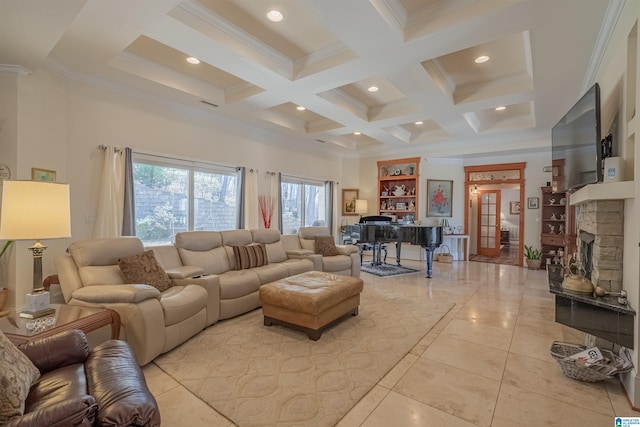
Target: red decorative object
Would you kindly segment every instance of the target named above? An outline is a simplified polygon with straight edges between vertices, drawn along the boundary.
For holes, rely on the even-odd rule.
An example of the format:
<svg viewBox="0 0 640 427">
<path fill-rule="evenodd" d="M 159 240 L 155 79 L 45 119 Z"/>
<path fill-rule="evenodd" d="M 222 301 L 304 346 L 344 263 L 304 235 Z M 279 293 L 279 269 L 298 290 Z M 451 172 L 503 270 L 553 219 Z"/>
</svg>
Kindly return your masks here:
<svg viewBox="0 0 640 427">
<path fill-rule="evenodd" d="M 269 229 L 270 227 L 273 214 L 275 207 L 275 199 L 271 196 L 259 196 L 258 199 L 261 217 L 262 217 L 263 223 L 265 229 Z"/>
</svg>

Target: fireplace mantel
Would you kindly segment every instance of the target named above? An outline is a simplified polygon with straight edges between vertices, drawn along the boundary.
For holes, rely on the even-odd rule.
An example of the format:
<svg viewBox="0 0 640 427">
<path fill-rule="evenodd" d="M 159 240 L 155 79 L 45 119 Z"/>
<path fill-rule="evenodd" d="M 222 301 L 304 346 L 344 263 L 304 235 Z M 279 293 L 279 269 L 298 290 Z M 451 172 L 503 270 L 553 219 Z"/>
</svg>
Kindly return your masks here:
<svg viewBox="0 0 640 427">
<path fill-rule="evenodd" d="M 564 276 L 564 269 L 559 265 L 552 264 L 547 266 L 549 289 L 551 293 L 555 294 L 555 320 L 559 323 L 632 349 L 634 348 L 634 318 L 636 313 L 632 306 L 619 304 L 617 298 L 609 296 L 597 297 L 593 294 L 582 294 L 563 290 L 562 283 Z"/>
<path fill-rule="evenodd" d="M 623 182 L 603 183 L 593 184 L 587 185 L 580 189 L 570 195 L 569 202 L 572 205 L 576 205 L 595 200 L 612 200 L 633 199 L 635 196 L 635 181 L 621 181 Z"/>
</svg>

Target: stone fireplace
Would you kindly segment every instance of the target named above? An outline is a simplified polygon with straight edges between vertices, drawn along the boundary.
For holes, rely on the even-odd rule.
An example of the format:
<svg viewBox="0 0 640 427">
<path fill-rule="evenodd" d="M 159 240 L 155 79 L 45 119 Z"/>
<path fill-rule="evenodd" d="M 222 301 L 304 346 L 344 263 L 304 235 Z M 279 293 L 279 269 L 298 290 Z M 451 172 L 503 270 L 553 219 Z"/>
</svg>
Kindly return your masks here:
<svg viewBox="0 0 640 427">
<path fill-rule="evenodd" d="M 576 221 L 578 258 L 583 264 L 590 268 L 590 277 L 593 284 L 598 285 L 611 292 L 619 292 L 622 288 L 623 249 L 624 241 L 624 200 L 590 200 L 579 203 L 576 207 Z"/>
</svg>

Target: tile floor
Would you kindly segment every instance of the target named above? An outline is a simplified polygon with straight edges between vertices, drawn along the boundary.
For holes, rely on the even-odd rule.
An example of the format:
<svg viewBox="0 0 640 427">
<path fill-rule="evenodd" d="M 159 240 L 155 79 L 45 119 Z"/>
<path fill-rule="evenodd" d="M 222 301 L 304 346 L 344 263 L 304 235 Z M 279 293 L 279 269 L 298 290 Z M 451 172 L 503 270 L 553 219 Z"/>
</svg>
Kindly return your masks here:
<svg viewBox="0 0 640 427">
<path fill-rule="evenodd" d="M 553 296 L 549 293 L 544 271 L 532 271 L 518 267 L 477 262 L 444 264 L 435 262 L 433 279 L 426 279 L 422 273 L 382 278 L 363 273 L 365 284 L 376 280 L 397 287 L 399 293 L 409 298 L 430 298 L 437 301 L 453 301 L 457 305 L 339 422 L 340 427 L 365 426 L 417 426 L 482 427 L 547 426 L 580 427 L 613 426 L 613 416 L 640 417 L 640 413 L 631 410 L 621 385 L 617 379 L 591 384 L 568 379 L 559 370 L 557 364 L 549 355 L 549 348 L 554 340 L 582 343 L 584 334 L 554 322 Z M 151 363 L 143 369 L 150 388 L 159 403 L 164 426 L 225 427 L 234 425 Z M 420 262 L 403 261 L 403 266 L 426 269 Z"/>
</svg>

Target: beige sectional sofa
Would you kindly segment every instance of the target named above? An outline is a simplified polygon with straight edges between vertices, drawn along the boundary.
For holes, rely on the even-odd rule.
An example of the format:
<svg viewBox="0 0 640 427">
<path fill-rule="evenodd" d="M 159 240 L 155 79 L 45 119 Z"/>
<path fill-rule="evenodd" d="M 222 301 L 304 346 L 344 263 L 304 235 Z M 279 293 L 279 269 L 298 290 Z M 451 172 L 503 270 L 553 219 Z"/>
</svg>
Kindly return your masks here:
<svg viewBox="0 0 640 427">
<path fill-rule="evenodd" d="M 212 231 L 198 231 L 178 233 L 175 240 L 175 245 L 184 264 L 199 266 L 203 268 L 205 274 L 214 275 L 218 277 L 220 285 L 220 319 L 230 318 L 260 307 L 258 292 L 261 285 L 286 277 L 315 269 L 313 261 L 307 257 L 293 258 L 288 257 L 281 240 L 281 236 L 278 230 L 264 229 L 254 230 L 235 230 L 218 232 Z M 237 270 L 232 247 L 253 244 L 265 244 L 268 264 L 252 268 Z"/>
<path fill-rule="evenodd" d="M 331 257 L 314 254 L 312 249 L 302 249 L 300 236 L 281 236 L 278 230 L 257 230 L 201 231 L 177 233 L 174 245 L 153 246 L 145 248 L 139 238 L 129 237 L 80 241 L 71 244 L 66 255 L 55 260 L 64 298 L 68 304 L 109 308 L 118 312 L 122 320 L 121 338 L 129 342 L 140 365 L 145 365 L 161 354 L 170 350 L 219 320 L 233 317 L 260 307 L 259 292 L 260 285 L 311 270 L 326 271 L 359 277 L 360 262 L 356 246 L 338 248 L 343 254 Z M 153 252 L 156 261 L 168 275 L 174 286 L 162 291 L 146 284 L 128 284 L 118 263 L 120 259 L 141 254 L 150 248 Z M 246 246 L 264 248 L 265 264 L 241 269 L 234 250 Z"/>
</svg>

